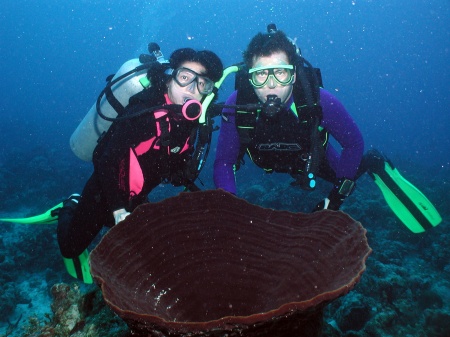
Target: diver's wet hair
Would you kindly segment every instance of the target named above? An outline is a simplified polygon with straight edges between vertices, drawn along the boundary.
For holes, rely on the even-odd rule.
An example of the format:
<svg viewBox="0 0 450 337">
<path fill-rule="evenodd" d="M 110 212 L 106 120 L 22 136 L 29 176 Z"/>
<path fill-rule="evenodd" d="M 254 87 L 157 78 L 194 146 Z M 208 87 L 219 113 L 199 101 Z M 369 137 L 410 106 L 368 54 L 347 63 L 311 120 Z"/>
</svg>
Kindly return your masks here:
<svg viewBox="0 0 450 337">
<path fill-rule="evenodd" d="M 173 69 L 177 69 L 185 62 L 191 61 L 192 62 L 197 62 L 204 66 L 206 70 L 206 73 L 201 75 L 204 75 L 216 83 L 222 76 L 223 72 L 223 65 L 219 57 L 213 52 L 208 50 L 196 51 L 190 48 L 182 48 L 174 51 L 170 57 L 170 64 Z"/>
<path fill-rule="evenodd" d="M 283 31 L 277 30 L 276 32 L 268 33 L 259 33 L 253 37 L 244 53 L 243 52 L 244 61 L 248 68 L 252 67 L 254 57 L 268 56 L 275 52 L 279 52 L 281 51 L 286 53 L 288 57 L 290 64 L 293 64 L 296 54 L 296 49 L 291 41 Z"/>
</svg>

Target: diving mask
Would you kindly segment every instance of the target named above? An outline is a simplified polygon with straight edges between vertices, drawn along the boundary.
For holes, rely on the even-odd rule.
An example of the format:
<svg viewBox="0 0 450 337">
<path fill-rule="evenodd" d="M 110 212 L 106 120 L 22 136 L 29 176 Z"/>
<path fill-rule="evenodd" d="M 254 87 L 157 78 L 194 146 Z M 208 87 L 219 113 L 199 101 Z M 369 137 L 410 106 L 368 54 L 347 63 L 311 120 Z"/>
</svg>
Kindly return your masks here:
<svg viewBox="0 0 450 337">
<path fill-rule="evenodd" d="M 175 81 L 179 86 L 184 87 L 188 86 L 195 81 L 197 82 L 197 87 L 200 94 L 205 95 L 210 94 L 213 90 L 214 86 L 214 82 L 208 78 L 200 74 L 199 74 L 192 70 L 187 68 L 182 67 L 173 71 L 172 76 Z"/>
<path fill-rule="evenodd" d="M 261 88 L 265 86 L 269 80 L 270 77 L 272 77 L 274 81 L 283 86 L 289 85 L 293 83 L 294 79 L 295 70 L 293 65 L 277 65 L 275 66 L 271 65 L 269 66 L 265 66 L 253 68 L 249 69 L 249 80 L 254 88 Z"/>
</svg>

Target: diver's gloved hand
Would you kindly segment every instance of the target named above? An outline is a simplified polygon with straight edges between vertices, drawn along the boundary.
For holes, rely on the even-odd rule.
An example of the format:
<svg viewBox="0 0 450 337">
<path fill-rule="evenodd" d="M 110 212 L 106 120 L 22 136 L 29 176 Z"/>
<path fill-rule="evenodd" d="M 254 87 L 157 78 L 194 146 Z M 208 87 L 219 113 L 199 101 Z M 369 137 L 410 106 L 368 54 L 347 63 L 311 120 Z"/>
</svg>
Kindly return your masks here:
<svg viewBox="0 0 450 337">
<path fill-rule="evenodd" d="M 313 212 L 325 209 L 335 210 L 339 210 L 340 207 L 344 201 L 346 197 L 351 194 L 355 187 L 355 182 L 351 180 L 345 178 L 341 178 L 335 183 L 327 198 L 318 203 L 313 210 Z"/>
<path fill-rule="evenodd" d="M 115 218 L 115 223 L 116 225 L 120 222 L 124 220 L 130 213 L 128 212 L 123 208 L 118 210 L 117 210 L 113 212 L 114 220 Z"/>
</svg>

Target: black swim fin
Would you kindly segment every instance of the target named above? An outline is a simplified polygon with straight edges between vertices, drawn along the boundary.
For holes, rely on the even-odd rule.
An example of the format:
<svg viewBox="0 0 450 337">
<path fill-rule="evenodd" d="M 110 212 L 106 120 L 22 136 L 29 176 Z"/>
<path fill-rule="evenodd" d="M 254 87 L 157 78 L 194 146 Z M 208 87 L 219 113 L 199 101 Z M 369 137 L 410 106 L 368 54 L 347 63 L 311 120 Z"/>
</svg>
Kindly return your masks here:
<svg viewBox="0 0 450 337">
<path fill-rule="evenodd" d="M 434 206 L 425 195 L 401 175 L 392 163 L 379 152 L 375 150 L 371 150 L 367 155 L 369 157 L 368 162 L 368 173 L 380 189 L 387 203 L 392 210 L 408 229 L 415 233 L 420 233 L 437 225 L 442 222 L 442 218 Z"/>
</svg>

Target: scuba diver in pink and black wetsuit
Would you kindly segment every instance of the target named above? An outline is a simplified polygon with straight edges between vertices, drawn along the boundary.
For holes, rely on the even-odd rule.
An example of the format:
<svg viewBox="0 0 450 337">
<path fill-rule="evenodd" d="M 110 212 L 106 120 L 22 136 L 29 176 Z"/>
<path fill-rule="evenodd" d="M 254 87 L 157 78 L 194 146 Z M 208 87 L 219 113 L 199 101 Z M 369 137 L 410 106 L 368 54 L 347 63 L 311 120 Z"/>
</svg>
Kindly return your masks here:
<svg viewBox="0 0 450 337">
<path fill-rule="evenodd" d="M 196 51 L 189 48 L 173 51 L 168 63 L 156 63 L 149 70 L 147 76 L 151 83 L 149 87 L 132 97 L 123 114 L 116 118 L 95 149 L 93 157 L 94 172 L 86 184 L 81 196 L 72 195 L 58 211 L 58 222 L 57 235 L 59 246 L 69 273 L 87 282 L 91 282 L 87 262 L 87 247 L 104 226 L 113 226 L 122 220 L 139 205 L 147 201 L 147 195 L 157 186 L 163 182 L 171 183 L 175 186 L 185 186 L 191 190 L 195 189 L 193 182 L 197 176 L 197 163 L 192 160 L 199 129 L 199 118 L 202 112 L 200 102 L 215 89 L 213 83 L 221 78 L 223 71 L 222 62 L 216 54 L 210 51 Z"/>
<path fill-rule="evenodd" d="M 317 176 L 334 184 L 327 196 L 314 207 L 313 212 L 325 209 L 338 210 L 355 188 L 355 182 L 363 173 L 368 172 L 382 192 L 388 204 L 401 221 L 413 232 L 419 233 L 440 223 L 442 219 L 430 201 L 416 188 L 399 174 L 391 162 L 376 150 L 370 150 L 364 155 L 364 144 L 361 132 L 352 118 L 338 99 L 322 87 L 320 70 L 312 67 L 310 63 L 302 57 L 300 51 L 293 41 L 271 23 L 266 34 L 258 33 L 250 42 L 244 54 L 244 65 L 236 67 L 236 90 L 223 105 L 222 120 L 214 167 L 214 180 L 216 187 L 236 194 L 235 174 L 242 162 L 245 154 L 259 167 L 269 173 L 277 172 L 290 174 L 295 180 L 291 184 L 311 191 L 316 187 Z M 328 141 L 331 135 L 342 148 L 338 152 Z"/>
</svg>

